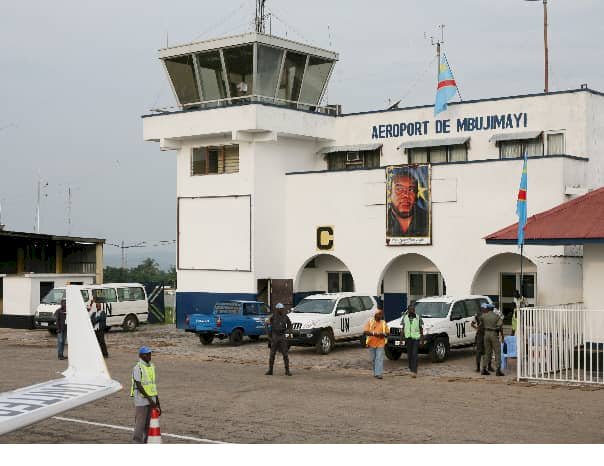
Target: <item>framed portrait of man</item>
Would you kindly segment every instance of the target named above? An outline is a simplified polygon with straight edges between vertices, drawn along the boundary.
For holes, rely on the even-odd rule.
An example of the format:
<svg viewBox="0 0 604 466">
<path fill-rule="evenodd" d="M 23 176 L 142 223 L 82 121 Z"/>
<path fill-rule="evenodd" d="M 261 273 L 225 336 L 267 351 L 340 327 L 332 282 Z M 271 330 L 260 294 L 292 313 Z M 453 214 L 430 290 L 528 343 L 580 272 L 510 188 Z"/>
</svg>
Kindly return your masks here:
<svg viewBox="0 0 604 466">
<path fill-rule="evenodd" d="M 386 244 L 390 246 L 411 245 L 431 245 L 431 216 L 430 165 L 401 165 L 386 167 Z"/>
</svg>

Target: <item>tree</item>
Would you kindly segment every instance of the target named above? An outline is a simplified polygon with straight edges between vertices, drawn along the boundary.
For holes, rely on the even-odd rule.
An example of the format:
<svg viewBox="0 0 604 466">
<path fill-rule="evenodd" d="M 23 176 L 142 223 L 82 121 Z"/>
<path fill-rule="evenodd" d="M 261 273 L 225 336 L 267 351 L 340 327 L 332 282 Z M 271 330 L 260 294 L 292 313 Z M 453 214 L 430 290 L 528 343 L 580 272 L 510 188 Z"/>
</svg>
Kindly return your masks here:
<svg viewBox="0 0 604 466">
<path fill-rule="evenodd" d="M 160 270 L 158 263 L 152 258 L 148 258 L 136 267 L 123 269 L 122 268 L 106 266 L 104 269 L 104 282 L 108 283 L 115 282 L 120 282 L 124 283 L 133 282 L 163 282 L 165 285 L 175 287 L 176 285 L 176 270 L 173 265 L 166 271 Z"/>
</svg>

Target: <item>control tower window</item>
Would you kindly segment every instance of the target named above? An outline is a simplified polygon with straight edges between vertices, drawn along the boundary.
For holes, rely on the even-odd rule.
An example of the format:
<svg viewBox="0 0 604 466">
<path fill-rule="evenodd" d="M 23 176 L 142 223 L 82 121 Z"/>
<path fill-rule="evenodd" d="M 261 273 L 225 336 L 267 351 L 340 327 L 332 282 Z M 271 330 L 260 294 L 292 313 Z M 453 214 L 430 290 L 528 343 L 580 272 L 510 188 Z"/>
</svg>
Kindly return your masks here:
<svg viewBox="0 0 604 466">
<path fill-rule="evenodd" d="M 195 76 L 193 58 L 190 54 L 185 56 L 176 57 L 166 59 L 165 63 L 179 101 L 181 105 L 190 103 L 199 102 L 200 98 Z"/>
<path fill-rule="evenodd" d="M 200 77 L 203 99 L 205 101 L 219 100 L 227 98 L 226 88 L 224 80 L 221 59 L 218 51 L 197 54 L 198 64 L 198 69 Z"/>
<path fill-rule="evenodd" d="M 252 95 L 253 69 L 253 45 L 247 45 L 249 46 L 235 47 L 223 50 L 223 52 L 228 80 L 228 84 L 231 98 Z"/>
<path fill-rule="evenodd" d="M 258 95 L 274 98 L 276 89 L 283 55 L 283 51 L 276 48 L 260 45 L 258 45 L 257 74 L 256 88 L 255 93 Z"/>
<path fill-rule="evenodd" d="M 298 100 L 306 63 L 306 57 L 307 56 L 287 51 L 284 66 L 281 74 L 277 98 L 290 101 L 296 101 Z"/>
<path fill-rule="evenodd" d="M 321 58 L 310 56 L 308 66 L 304 77 L 304 81 L 300 96 L 300 102 L 316 105 L 318 104 L 332 67 L 333 62 Z"/>
</svg>

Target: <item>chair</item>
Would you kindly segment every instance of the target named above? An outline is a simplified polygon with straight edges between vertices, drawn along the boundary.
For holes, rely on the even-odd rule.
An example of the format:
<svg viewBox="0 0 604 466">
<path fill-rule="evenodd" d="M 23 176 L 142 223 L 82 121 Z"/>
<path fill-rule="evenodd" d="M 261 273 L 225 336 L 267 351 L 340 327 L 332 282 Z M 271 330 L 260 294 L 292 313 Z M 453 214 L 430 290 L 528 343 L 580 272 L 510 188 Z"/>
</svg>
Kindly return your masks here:
<svg viewBox="0 0 604 466">
<path fill-rule="evenodd" d="M 501 368 L 505 369 L 507 365 L 507 358 L 517 358 L 517 343 L 516 336 L 506 336 L 502 345 L 501 354 Z M 504 346 L 507 350 L 504 354 Z"/>
</svg>

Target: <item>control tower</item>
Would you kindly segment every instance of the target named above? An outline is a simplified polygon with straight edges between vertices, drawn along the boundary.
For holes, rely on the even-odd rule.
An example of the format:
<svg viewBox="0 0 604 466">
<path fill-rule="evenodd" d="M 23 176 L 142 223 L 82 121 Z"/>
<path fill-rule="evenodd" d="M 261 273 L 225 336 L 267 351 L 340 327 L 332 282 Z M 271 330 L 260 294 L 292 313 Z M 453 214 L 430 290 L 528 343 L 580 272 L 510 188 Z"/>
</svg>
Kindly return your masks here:
<svg viewBox="0 0 604 466">
<path fill-rule="evenodd" d="M 259 32 L 253 32 L 162 49 L 159 54 L 167 72 L 178 107 L 182 109 L 196 109 L 262 102 L 310 111 L 329 111 L 318 108 L 325 92 L 328 81 L 338 57 L 337 53 Z"/>
</svg>

